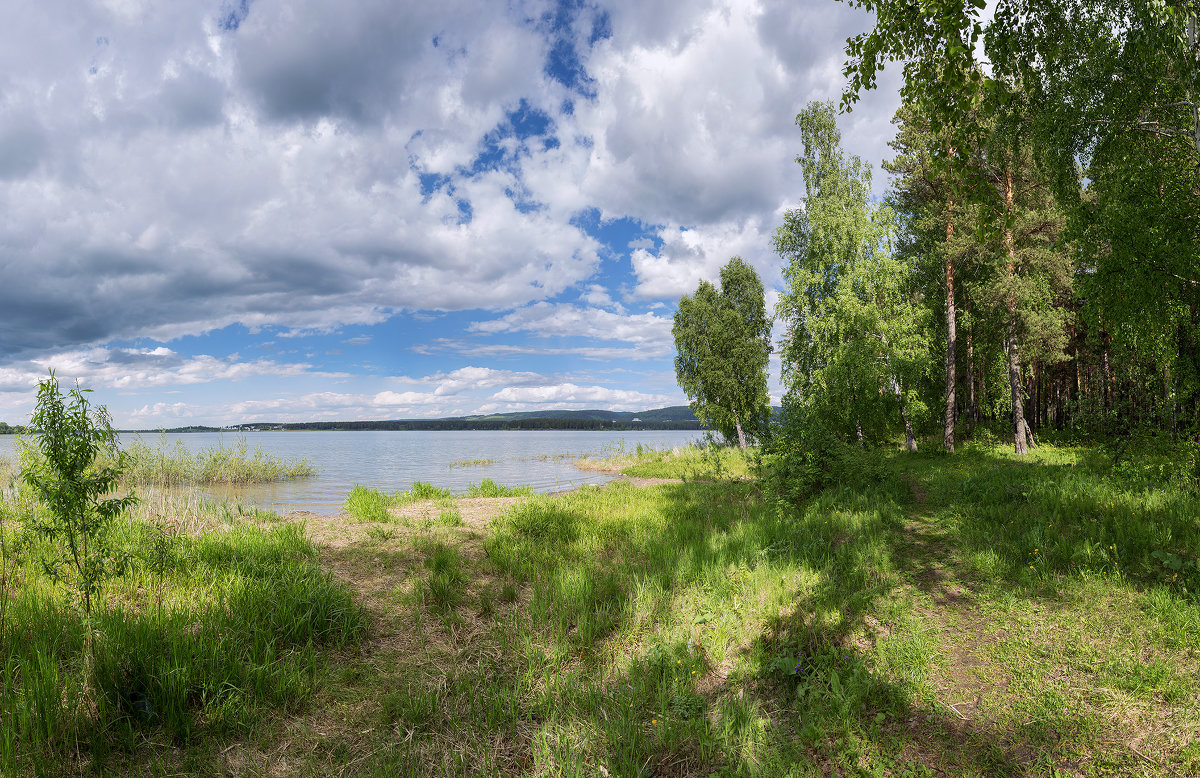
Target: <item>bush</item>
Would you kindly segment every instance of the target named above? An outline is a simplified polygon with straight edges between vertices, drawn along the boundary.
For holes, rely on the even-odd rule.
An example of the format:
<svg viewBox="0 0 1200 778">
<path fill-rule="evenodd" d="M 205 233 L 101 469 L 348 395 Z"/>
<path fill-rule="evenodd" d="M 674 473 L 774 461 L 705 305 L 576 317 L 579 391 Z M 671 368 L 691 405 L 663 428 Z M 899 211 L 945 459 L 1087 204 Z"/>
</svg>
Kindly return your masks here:
<svg viewBox="0 0 1200 778">
<path fill-rule="evenodd" d="M 64 396 L 52 371 L 49 378 L 39 383 L 37 403 L 31 423 L 36 449 L 25 449 L 21 477 L 45 510 L 34 513 L 28 528 L 61 547 L 47 569 L 56 579 L 65 570 L 82 602 L 86 619 L 91 617 L 94 601 L 104 581 L 123 572 L 127 559 L 109 542 L 109 527 L 113 520 L 136 502 L 135 496 L 108 497 L 120 479 L 123 461 L 117 453 L 117 436 L 105 407 L 92 409 L 85 396 L 88 391 L 77 387 Z M 99 460 L 106 456 L 116 464 L 106 464 Z"/>
<path fill-rule="evenodd" d="M 842 484 L 858 485 L 879 482 L 884 475 L 877 452 L 848 443 L 822 421 L 796 409 L 786 413 L 784 420 L 763 445 L 759 473 L 767 491 L 779 499 L 794 503 L 805 499 L 833 485 Z"/>
</svg>

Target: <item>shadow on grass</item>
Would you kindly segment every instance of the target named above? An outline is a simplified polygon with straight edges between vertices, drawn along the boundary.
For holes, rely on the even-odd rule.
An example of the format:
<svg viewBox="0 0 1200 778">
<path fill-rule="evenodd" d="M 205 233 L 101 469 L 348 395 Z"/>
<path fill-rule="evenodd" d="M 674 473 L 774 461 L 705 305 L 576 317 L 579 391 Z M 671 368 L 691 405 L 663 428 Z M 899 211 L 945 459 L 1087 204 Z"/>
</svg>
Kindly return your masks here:
<svg viewBox="0 0 1200 778">
<path fill-rule="evenodd" d="M 846 489 L 830 492 L 799 509 L 765 504 L 753 485 L 688 483 L 638 493 L 621 486 L 523 505 L 501 522 L 487 552 L 494 573 L 531 587 L 529 618 L 549 674 L 538 709 L 540 721 L 554 721 L 564 743 L 573 743 L 563 730 L 602 733 L 604 746 L 593 745 L 614 775 L 785 774 L 834 769 L 852 774 L 904 767 L 1006 774 L 1020 772 L 1047 748 L 1048 736 L 1036 727 L 973 722 L 917 698 L 918 686 L 881 671 L 866 639 L 879 622 L 869 614 L 901 584 L 900 571 L 923 566 L 933 571 L 946 563 L 942 538 L 904 542 L 906 491 L 886 487 L 865 492 Z M 568 764 L 579 749 L 543 744 L 555 765 Z M 736 613 L 750 599 L 766 618 Z M 1067 716 L 1046 730 L 1087 726 Z M 723 639 L 730 644 L 723 658 L 710 648 Z M 622 510 L 638 518 L 620 521 Z"/>
<path fill-rule="evenodd" d="M 1060 576 L 1082 573 L 1110 576 L 1119 573 L 1125 582 L 1140 590 L 1166 586 L 1177 596 L 1194 599 L 1200 591 L 1197 551 L 1200 547 L 1200 495 L 1181 489 L 1166 489 L 1150 480 L 1113 476 L 1098 458 L 1077 450 L 1052 450 L 1042 459 L 1018 459 L 997 449 L 971 447 L 949 459 L 936 453 L 894 458 L 892 467 L 910 486 L 914 520 L 896 540 L 912 564 L 955 548 L 926 572 L 931 588 L 936 588 L 937 571 L 952 567 L 955 576 L 970 587 L 1003 585 L 1023 593 L 1055 598 L 1061 593 Z"/>
<path fill-rule="evenodd" d="M 753 483 L 677 483 L 642 489 L 620 484 L 525 501 L 497 521 L 470 573 L 476 588 L 519 590 L 519 600 L 497 610 L 484 627 L 448 636 L 445 673 L 407 677 L 384 712 L 397 738 L 380 748 L 373 770 L 398 774 L 523 774 L 540 769 L 566 775 L 596 775 L 600 765 L 611 775 L 1022 774 L 1095 769 L 1126 772 L 1138 764 L 1128 752 L 1105 757 L 1096 723 L 1046 687 L 1022 695 L 1018 710 L 958 710 L 927 682 L 934 667 L 963 659 L 936 655 L 944 643 L 925 634 L 941 627 L 942 612 L 914 614 L 910 586 L 929 595 L 937 609 L 961 613 L 999 589 L 1027 598 L 1067 593 L 1061 577 L 1075 573 L 1113 574 L 1114 563 L 1138 588 L 1162 585 L 1154 570 L 1135 567 L 1154 550 L 1200 548 L 1194 497 L 1182 493 L 1137 491 L 1059 453 L 1060 461 L 1023 462 L 990 452 L 969 449 L 953 458 L 935 455 L 889 457 L 881 466 L 889 476 L 869 485 L 830 490 L 799 506 L 768 503 Z M 961 692 L 988 683 L 964 671 Z M 453 751 L 459 763 L 422 762 Z"/>
</svg>

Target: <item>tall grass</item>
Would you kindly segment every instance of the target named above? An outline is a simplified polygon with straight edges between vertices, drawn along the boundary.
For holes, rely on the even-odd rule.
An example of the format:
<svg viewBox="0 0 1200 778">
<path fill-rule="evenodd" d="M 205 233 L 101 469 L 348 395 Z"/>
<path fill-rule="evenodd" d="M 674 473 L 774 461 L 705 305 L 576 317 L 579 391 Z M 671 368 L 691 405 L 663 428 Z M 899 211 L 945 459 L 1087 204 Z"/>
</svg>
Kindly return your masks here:
<svg viewBox="0 0 1200 778">
<path fill-rule="evenodd" d="M 356 484 L 348 494 L 345 506 L 348 512 L 360 521 L 386 522 L 392 519 L 388 508 L 402 506 L 423 500 L 446 499 L 452 497 L 451 492 L 447 489 L 436 487 L 429 483 L 417 481 L 407 490 L 389 495 L 377 489 Z"/>
<path fill-rule="evenodd" d="M 532 488 L 528 486 L 511 486 L 501 485 L 489 478 L 485 478 L 478 484 L 468 484 L 468 495 L 472 497 L 483 497 L 487 498 L 502 497 L 524 496 L 532 494 Z"/>
<path fill-rule="evenodd" d="M 576 466 L 585 470 L 618 471 L 629 476 L 655 478 L 676 478 L 686 480 L 716 480 L 749 478 L 759 449 L 753 447 L 744 451 L 734 446 L 710 445 L 690 445 L 667 450 L 660 450 L 638 444 L 635 448 L 627 449 L 623 446 L 603 452 L 597 457 L 586 457 L 576 461 Z"/>
<path fill-rule="evenodd" d="M 285 459 L 264 451 L 258 446 L 250 453 L 244 437 L 229 445 L 221 443 L 193 452 L 188 450 L 179 439 L 171 446 L 163 436 L 154 447 L 136 439 L 124 449 L 129 461 L 125 480 L 134 485 L 174 486 L 223 484 L 230 485 L 266 483 L 297 478 L 311 477 L 316 474 L 316 467 L 306 459 Z"/>
<path fill-rule="evenodd" d="M 198 740 L 247 732 L 270 709 L 300 710 L 312 693 L 326 652 L 355 647 L 367 629 L 364 616 L 346 588 L 320 569 L 313 549 L 296 524 L 260 527 L 237 521 L 222 532 L 193 536 L 134 518 L 114 525 L 115 543 L 126 551 L 127 574 L 108 583 L 93 620 L 87 624 L 61 584 L 45 574 L 46 543 L 22 530 L 18 508 L 8 501 L 1 504 L 7 611 L 0 627 L 0 773 L 75 774 L 88 762 L 101 772 L 107 760 L 146 738 L 187 746 Z M 90 661 L 82 661 L 85 635 L 90 629 L 96 635 Z"/>
</svg>

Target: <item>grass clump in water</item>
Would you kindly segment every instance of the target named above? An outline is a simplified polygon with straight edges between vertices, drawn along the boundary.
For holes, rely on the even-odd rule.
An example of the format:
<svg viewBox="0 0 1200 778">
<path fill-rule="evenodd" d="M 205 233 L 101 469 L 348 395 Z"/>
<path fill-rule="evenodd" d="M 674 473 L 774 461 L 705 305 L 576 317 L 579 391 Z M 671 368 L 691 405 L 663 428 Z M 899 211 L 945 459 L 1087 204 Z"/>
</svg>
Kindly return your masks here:
<svg viewBox="0 0 1200 778">
<path fill-rule="evenodd" d="M 450 468 L 461 467 L 478 467 L 489 466 L 495 464 L 496 460 L 487 458 L 475 458 L 473 459 L 464 459 L 456 460 L 450 464 Z"/>
<path fill-rule="evenodd" d="M 187 450 L 182 441 L 176 440 L 173 446 L 168 445 L 165 436 L 153 447 L 141 441 L 134 441 L 125 450 L 127 461 L 126 480 L 135 485 L 148 485 L 165 487 L 199 485 L 237 485 L 267 483 L 298 478 L 310 477 L 316 474 L 316 467 L 306 459 L 285 459 L 264 451 L 259 446 L 249 453 L 246 439 L 240 438 L 232 446 L 221 443 L 194 452 Z"/>
</svg>

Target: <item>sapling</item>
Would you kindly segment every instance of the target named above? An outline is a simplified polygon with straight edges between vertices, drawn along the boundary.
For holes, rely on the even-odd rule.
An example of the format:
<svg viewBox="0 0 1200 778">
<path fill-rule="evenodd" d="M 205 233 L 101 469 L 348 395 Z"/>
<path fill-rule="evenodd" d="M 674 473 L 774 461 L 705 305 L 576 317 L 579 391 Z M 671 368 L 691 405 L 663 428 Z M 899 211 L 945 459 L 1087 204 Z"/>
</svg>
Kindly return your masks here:
<svg viewBox="0 0 1200 778">
<path fill-rule="evenodd" d="M 114 490 L 122 472 L 123 458 L 117 448 L 117 435 L 105 406 L 93 409 L 85 396 L 89 391 L 75 387 L 64 397 L 52 370 L 48 379 L 39 382 L 37 404 L 30 425 L 38 455 L 22 457 L 21 477 L 46 510 L 33 515 L 28 529 L 49 539 L 58 551 L 47 567 L 53 577 L 70 580 L 82 603 L 86 622 L 91 623 L 93 604 L 104 581 L 123 573 L 127 557 L 112 545 L 108 530 L 112 520 L 137 502 L 133 493 L 118 497 L 107 496 Z"/>
</svg>

